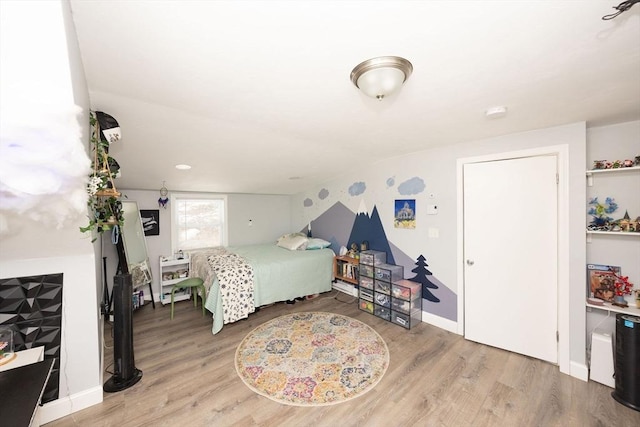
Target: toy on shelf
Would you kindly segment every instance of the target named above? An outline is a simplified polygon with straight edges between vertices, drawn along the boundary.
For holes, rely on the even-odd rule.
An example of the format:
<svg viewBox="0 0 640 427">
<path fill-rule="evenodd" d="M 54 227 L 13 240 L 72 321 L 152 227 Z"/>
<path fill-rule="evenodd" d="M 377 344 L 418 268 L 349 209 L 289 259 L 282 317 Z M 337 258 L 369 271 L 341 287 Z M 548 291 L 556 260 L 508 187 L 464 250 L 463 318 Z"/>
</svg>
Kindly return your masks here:
<svg viewBox="0 0 640 427">
<path fill-rule="evenodd" d="M 627 307 L 628 305 L 623 295 L 629 295 L 632 293 L 633 285 L 628 279 L 628 276 L 622 276 L 614 271 L 613 276 L 615 277 L 614 288 L 615 293 L 614 300 L 612 304 L 622 307 Z"/>
<path fill-rule="evenodd" d="M 636 166 L 640 166 L 640 155 L 635 156 L 634 160 L 629 159 L 612 161 L 606 160 L 594 160 L 592 170 L 613 169 L 632 167 Z"/>
<path fill-rule="evenodd" d="M 589 203 L 590 207 L 587 213 L 592 216 L 592 220 L 587 227 L 588 230 L 593 231 L 631 232 L 640 232 L 640 216 L 632 220 L 627 211 L 625 211 L 624 217 L 616 220 L 608 216 L 617 210 L 618 206 L 614 199 L 610 197 L 606 197 L 604 204 L 598 201 L 598 197 L 594 197 Z"/>
</svg>

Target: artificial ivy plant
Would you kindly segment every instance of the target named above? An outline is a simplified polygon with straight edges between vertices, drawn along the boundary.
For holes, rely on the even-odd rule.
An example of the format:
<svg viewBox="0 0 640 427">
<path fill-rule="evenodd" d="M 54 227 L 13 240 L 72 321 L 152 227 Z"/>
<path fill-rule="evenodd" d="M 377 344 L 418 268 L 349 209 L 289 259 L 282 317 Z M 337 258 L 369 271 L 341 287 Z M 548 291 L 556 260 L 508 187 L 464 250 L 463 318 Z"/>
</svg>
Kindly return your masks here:
<svg viewBox="0 0 640 427">
<path fill-rule="evenodd" d="M 93 110 L 90 114 L 91 136 L 90 142 L 92 151 L 92 172 L 89 177 L 87 189 L 89 195 L 87 203 L 89 212 L 89 225 L 80 228 L 81 233 L 95 230 L 99 233 L 124 225 L 124 218 L 120 198 L 121 194 L 117 190 L 114 183 L 114 177 L 119 173 L 119 164 L 108 154 L 109 146 L 109 141 L 100 137 L 100 126 Z"/>
</svg>

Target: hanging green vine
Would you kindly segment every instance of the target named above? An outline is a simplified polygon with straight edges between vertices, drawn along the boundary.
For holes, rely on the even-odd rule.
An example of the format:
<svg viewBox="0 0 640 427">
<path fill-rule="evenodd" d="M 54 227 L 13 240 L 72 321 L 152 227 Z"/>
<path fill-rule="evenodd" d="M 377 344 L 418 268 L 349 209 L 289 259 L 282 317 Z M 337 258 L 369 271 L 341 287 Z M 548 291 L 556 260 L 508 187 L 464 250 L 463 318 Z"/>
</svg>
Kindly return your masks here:
<svg viewBox="0 0 640 427">
<path fill-rule="evenodd" d="M 82 233 L 95 230 L 99 233 L 112 229 L 116 226 L 122 227 L 124 220 L 120 195 L 116 188 L 113 179 L 119 173 L 119 164 L 108 154 L 109 142 L 101 140 L 99 125 L 95 113 L 90 112 L 91 137 L 90 141 L 92 149 L 92 170 L 87 187 L 89 197 L 87 203 L 89 214 L 89 225 L 79 228 Z"/>
</svg>

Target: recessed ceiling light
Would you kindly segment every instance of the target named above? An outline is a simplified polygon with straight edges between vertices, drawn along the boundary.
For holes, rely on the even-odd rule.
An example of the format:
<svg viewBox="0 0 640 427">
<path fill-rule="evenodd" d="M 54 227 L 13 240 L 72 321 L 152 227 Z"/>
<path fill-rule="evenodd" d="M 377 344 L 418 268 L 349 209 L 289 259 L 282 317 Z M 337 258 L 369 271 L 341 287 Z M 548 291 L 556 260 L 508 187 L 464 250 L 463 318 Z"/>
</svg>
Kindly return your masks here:
<svg viewBox="0 0 640 427">
<path fill-rule="evenodd" d="M 177 164 L 179 165 L 175 165 L 175 168 L 179 170 L 187 170 L 191 169 L 191 166 L 186 164 Z"/>
</svg>

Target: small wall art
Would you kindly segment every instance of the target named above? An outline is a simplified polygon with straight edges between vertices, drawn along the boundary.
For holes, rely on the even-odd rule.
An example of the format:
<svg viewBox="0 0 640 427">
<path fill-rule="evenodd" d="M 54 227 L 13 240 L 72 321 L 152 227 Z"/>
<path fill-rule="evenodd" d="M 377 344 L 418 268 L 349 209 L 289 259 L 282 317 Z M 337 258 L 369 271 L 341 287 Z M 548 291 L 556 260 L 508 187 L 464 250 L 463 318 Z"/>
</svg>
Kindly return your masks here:
<svg viewBox="0 0 640 427">
<path fill-rule="evenodd" d="M 155 236 L 159 235 L 159 210 L 140 210 L 140 214 L 143 228 L 145 236 Z"/>
<path fill-rule="evenodd" d="M 394 217 L 394 227 L 396 228 L 415 229 L 416 223 L 416 204 L 415 199 L 403 199 L 401 200 L 395 200 Z"/>
</svg>

